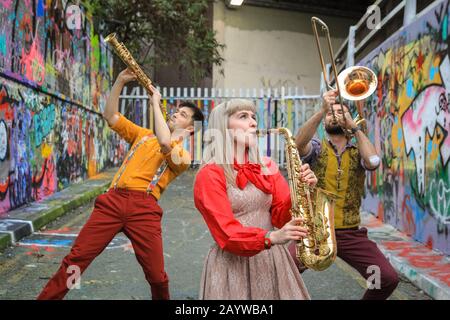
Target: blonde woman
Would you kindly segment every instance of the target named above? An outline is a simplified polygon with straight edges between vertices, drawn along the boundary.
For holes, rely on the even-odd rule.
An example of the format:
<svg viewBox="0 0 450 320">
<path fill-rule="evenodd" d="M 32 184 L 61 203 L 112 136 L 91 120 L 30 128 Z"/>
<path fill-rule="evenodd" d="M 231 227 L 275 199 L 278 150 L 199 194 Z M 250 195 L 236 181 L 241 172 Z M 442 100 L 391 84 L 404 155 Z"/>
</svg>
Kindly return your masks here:
<svg viewBox="0 0 450 320">
<path fill-rule="evenodd" d="M 292 219 L 290 212 L 291 204 L 288 184 L 271 158 L 260 159 L 257 147 L 255 104 L 250 100 L 233 99 L 214 108 L 210 115 L 208 129 L 205 134 L 205 148 L 202 165 L 197 175 L 194 185 L 194 197 L 195 205 L 202 215 L 216 243 L 212 247 L 206 257 L 200 287 L 200 299 L 310 299 L 309 295 L 296 266 L 285 245 L 292 240 L 298 240 L 307 235 L 307 230 L 301 226 L 301 219 Z M 302 169 L 303 180 L 314 186 L 318 181 L 308 166 L 304 165 Z"/>
</svg>

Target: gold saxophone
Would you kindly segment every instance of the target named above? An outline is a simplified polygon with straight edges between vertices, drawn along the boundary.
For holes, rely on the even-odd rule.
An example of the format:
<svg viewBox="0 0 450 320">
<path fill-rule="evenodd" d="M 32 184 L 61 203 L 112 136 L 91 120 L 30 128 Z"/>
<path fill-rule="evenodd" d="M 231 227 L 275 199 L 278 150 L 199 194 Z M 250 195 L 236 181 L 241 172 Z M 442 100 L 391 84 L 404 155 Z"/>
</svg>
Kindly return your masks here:
<svg viewBox="0 0 450 320">
<path fill-rule="evenodd" d="M 300 168 L 302 164 L 294 139 L 289 129 L 285 128 L 276 128 L 278 129 L 258 130 L 258 134 L 272 132 L 282 134 L 285 139 L 285 150 L 288 176 L 288 180 L 292 205 L 291 211 L 293 218 L 302 218 L 309 235 L 296 243 L 296 253 L 297 257 L 306 267 L 317 271 L 321 271 L 327 268 L 334 262 L 337 252 L 337 247 L 334 229 L 334 207 L 335 195 L 320 188 L 315 188 L 315 194 L 312 188 L 302 181 L 301 176 Z"/>
<path fill-rule="evenodd" d="M 127 66 L 136 76 L 136 80 L 145 88 L 150 95 L 153 95 L 153 91 L 151 88 L 152 82 L 149 77 L 145 74 L 138 64 L 129 51 L 122 42 L 119 42 L 116 37 L 116 33 L 110 33 L 104 40 L 111 45 L 117 54 L 121 59 Z M 160 104 L 162 113 L 165 120 L 167 120 L 167 111 L 164 105 Z"/>
</svg>

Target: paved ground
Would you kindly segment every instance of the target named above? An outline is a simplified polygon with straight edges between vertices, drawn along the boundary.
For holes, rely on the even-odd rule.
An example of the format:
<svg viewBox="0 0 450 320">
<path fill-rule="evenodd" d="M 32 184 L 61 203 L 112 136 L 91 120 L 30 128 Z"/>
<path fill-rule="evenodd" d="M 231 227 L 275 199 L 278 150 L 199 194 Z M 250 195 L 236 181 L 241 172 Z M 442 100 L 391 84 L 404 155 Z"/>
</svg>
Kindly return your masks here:
<svg viewBox="0 0 450 320">
<path fill-rule="evenodd" d="M 196 211 L 193 203 L 192 190 L 194 171 L 189 171 L 177 179 L 168 189 L 159 204 L 164 208 L 163 230 L 165 262 L 171 282 L 171 294 L 173 299 L 197 299 L 200 278 L 205 255 L 213 241 L 200 214 Z M 58 268 L 62 259 L 69 249 L 72 242 L 92 210 L 93 200 L 87 204 L 71 211 L 32 235 L 22 239 L 15 247 L 11 247 L 0 253 L 0 299 L 34 299 L 51 276 Z M 150 299 L 150 292 L 142 271 L 136 260 L 128 239 L 122 234 L 118 234 L 106 250 L 96 259 L 82 276 L 81 289 L 69 292 L 66 299 Z M 338 259 L 335 264 L 325 271 L 321 272 L 305 271 L 303 277 L 313 299 L 360 299 L 365 289 L 365 280 L 346 264 Z M 426 294 L 403 278 L 400 285 L 391 298 L 395 300 L 412 299 L 430 299 Z"/>
</svg>

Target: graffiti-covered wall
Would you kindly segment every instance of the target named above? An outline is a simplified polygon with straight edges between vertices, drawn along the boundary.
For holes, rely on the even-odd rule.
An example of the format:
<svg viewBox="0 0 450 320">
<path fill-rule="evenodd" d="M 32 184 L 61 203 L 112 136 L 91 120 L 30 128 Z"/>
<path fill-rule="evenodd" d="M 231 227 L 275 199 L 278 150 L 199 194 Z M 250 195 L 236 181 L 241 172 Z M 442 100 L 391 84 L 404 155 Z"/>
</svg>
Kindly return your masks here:
<svg viewBox="0 0 450 320">
<path fill-rule="evenodd" d="M 43 87 L 46 91 L 60 94 L 93 110 L 98 111 L 102 109 L 105 101 L 105 95 L 108 91 L 112 74 L 111 58 L 105 45 L 102 45 L 98 35 L 94 33 L 93 23 L 87 11 L 83 7 L 75 6 L 70 1 L 56 0 L 1 0 L 0 15 L 0 72 L 22 81 Z"/>
<path fill-rule="evenodd" d="M 412 23 L 393 35 L 358 64 L 369 66 L 378 75 L 379 87 L 369 102 L 366 117 L 369 121 L 369 136 L 382 156 L 382 166 L 368 177 L 366 197 L 363 204 L 364 209 L 376 213 L 385 221 L 434 249 L 450 254 L 450 240 L 449 236 L 450 218 L 450 114 L 449 110 L 450 76 L 450 43 L 448 17 L 450 12 L 448 0 L 436 2 L 423 14 Z"/>
<path fill-rule="evenodd" d="M 109 129 L 101 114 L 110 85 L 112 57 L 94 31 L 92 19 L 84 8 L 67 10 L 72 4 L 66 1 L 40 0 L 0 0 L 0 15 L 0 215 L 23 204 L 43 198 L 73 183 L 94 175 L 106 167 L 118 164 L 125 150 L 125 145 Z M 68 24 L 75 16 L 82 19 Z"/>
</svg>

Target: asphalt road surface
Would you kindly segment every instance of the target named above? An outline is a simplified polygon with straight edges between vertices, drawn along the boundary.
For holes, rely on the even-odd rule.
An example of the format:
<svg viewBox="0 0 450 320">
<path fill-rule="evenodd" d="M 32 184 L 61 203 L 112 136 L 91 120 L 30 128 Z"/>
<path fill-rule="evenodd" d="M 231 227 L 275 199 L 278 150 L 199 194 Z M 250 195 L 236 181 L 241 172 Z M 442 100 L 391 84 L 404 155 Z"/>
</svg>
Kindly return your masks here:
<svg viewBox="0 0 450 320">
<path fill-rule="evenodd" d="M 189 171 L 174 181 L 162 197 L 160 204 L 164 210 L 163 227 L 165 265 L 170 279 L 171 298 L 185 300 L 198 299 L 199 284 L 205 256 L 213 242 L 202 217 L 194 207 L 192 189 L 195 171 Z M 35 299 L 48 280 L 59 267 L 61 261 L 68 252 L 73 241 L 90 214 L 93 206 L 93 201 L 68 213 L 42 230 L 21 240 L 19 244 L 0 253 L 0 299 Z M 80 289 L 73 289 L 67 294 L 66 299 L 132 299 L 143 300 L 151 298 L 149 288 L 141 268 L 136 259 L 130 243 L 124 234 L 119 233 L 103 253 L 97 257 L 82 276 Z M 322 272 L 306 271 L 302 275 L 312 299 L 338 300 L 357 300 L 362 297 L 366 286 L 365 280 L 342 260 L 338 259 L 331 267 Z M 390 299 L 398 300 L 431 299 L 405 279 L 401 279 L 401 283 Z"/>
</svg>

